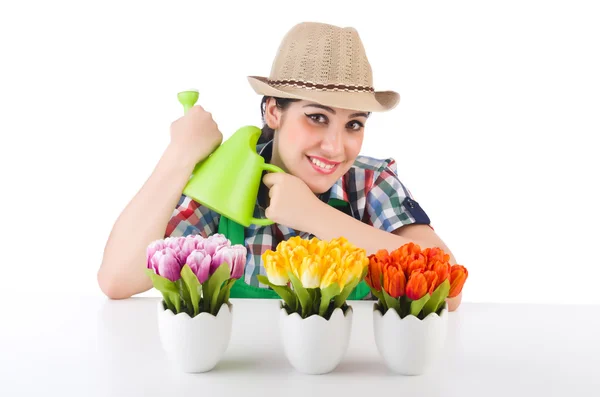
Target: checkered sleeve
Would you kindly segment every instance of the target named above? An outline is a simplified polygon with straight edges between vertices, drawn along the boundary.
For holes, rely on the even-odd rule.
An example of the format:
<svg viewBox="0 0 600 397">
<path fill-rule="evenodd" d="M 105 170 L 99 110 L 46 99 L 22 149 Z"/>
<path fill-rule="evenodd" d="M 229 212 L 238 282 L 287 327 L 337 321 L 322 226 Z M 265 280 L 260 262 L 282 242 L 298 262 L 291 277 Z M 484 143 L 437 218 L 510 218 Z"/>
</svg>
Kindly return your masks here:
<svg viewBox="0 0 600 397">
<path fill-rule="evenodd" d="M 199 234 L 206 238 L 213 234 L 218 230 L 219 216 L 217 213 L 201 205 L 185 195 L 182 195 L 172 214 L 167 226 L 165 233 L 165 237 L 175 237 L 184 236 L 192 234 Z"/>
<path fill-rule="evenodd" d="M 367 182 L 365 187 L 368 192 L 366 196 L 366 216 L 368 221 L 375 227 L 386 231 L 391 232 L 407 224 L 430 224 L 430 220 L 425 212 L 400 180 L 396 171 L 396 164 L 394 159 L 387 159 L 382 161 L 380 166 L 369 179 L 372 183 Z"/>
</svg>

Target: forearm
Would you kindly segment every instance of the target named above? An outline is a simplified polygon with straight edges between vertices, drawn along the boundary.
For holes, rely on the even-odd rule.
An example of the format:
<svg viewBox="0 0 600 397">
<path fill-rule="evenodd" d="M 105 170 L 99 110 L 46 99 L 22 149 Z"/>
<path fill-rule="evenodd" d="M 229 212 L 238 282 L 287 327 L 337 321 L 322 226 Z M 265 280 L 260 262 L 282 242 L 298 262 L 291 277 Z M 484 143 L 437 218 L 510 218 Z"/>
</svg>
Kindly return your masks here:
<svg viewBox="0 0 600 397">
<path fill-rule="evenodd" d="M 98 281 L 101 288 L 106 295 L 114 299 L 126 298 L 151 288 L 151 282 L 145 273 L 146 263 L 146 247 L 154 240 L 163 238 L 169 220 L 193 169 L 194 164 L 182 164 L 177 150 L 173 147 L 169 146 L 165 151 L 151 175 L 142 187 L 119 216 L 109 236 L 105 249 L 102 263 L 98 273 Z"/>
<path fill-rule="evenodd" d="M 307 231 L 319 238 L 323 240 L 329 240 L 343 236 L 343 237 L 356 246 L 365 249 L 368 255 L 374 254 L 380 249 L 387 249 L 391 251 L 413 240 L 375 228 L 341 212 L 324 203 L 317 210 L 309 216 L 313 219 L 307 220 Z"/>
</svg>

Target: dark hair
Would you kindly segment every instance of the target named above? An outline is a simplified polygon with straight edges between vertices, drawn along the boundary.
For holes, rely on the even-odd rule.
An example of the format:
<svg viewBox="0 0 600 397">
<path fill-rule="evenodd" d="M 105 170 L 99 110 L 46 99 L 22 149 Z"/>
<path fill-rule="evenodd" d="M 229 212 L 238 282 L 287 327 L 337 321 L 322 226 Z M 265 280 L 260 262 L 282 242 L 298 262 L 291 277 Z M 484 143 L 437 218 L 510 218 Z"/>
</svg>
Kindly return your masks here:
<svg viewBox="0 0 600 397">
<path fill-rule="evenodd" d="M 261 103 L 261 116 L 263 123 L 262 132 L 257 144 L 266 143 L 273 139 L 274 134 L 274 130 L 270 128 L 266 122 L 265 115 L 266 107 L 266 103 L 269 97 L 270 96 L 263 96 Z M 299 101 L 299 99 L 286 98 L 272 97 L 275 99 L 277 108 L 281 110 L 286 110 L 289 105 L 293 102 Z"/>
</svg>

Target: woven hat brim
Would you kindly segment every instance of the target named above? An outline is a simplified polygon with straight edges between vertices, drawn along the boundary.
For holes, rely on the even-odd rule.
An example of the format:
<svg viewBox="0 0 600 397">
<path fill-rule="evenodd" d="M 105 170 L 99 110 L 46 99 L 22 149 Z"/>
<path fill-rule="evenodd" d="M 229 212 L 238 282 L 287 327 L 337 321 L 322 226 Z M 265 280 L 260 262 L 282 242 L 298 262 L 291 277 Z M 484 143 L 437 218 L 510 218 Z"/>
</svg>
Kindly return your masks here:
<svg viewBox="0 0 600 397">
<path fill-rule="evenodd" d="M 313 101 L 326 106 L 360 111 L 375 112 L 383 112 L 388 111 L 396 107 L 399 102 L 400 98 L 399 94 L 393 91 L 361 92 L 343 91 L 327 91 L 312 89 L 282 86 L 276 87 L 270 85 L 267 78 L 259 76 L 248 76 L 248 80 L 251 86 L 257 94 L 285 98 L 289 98 Z"/>
</svg>

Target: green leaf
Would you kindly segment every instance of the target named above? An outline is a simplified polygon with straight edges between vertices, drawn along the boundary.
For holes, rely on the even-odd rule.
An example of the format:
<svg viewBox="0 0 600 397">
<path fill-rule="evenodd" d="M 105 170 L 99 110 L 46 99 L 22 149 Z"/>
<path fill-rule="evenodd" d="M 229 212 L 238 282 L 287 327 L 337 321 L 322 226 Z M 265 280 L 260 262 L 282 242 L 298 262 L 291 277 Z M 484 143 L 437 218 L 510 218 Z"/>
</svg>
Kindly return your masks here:
<svg viewBox="0 0 600 397">
<path fill-rule="evenodd" d="M 179 293 L 183 303 L 182 311 L 187 312 L 191 317 L 193 313 L 193 310 L 191 304 L 191 299 L 182 279 L 181 278 L 175 282 L 178 288 Z"/>
<path fill-rule="evenodd" d="M 397 311 L 400 316 L 401 314 L 400 307 L 400 303 L 398 299 L 396 298 L 391 297 L 384 289 L 382 289 L 382 293 L 384 298 L 385 303 L 388 309 L 393 309 Z"/>
<path fill-rule="evenodd" d="M 341 292 L 335 297 L 334 304 L 335 308 L 337 308 L 341 307 L 348 297 L 356 287 L 360 281 L 360 279 L 356 279 L 351 283 L 347 284 Z"/>
<path fill-rule="evenodd" d="M 385 304 L 383 296 L 381 291 L 378 291 L 373 288 L 374 287 L 369 286 L 370 289 L 372 294 L 377 298 L 380 303 L 380 304 L 384 305 Z M 388 308 L 386 307 L 385 307 L 386 309 Z"/>
<path fill-rule="evenodd" d="M 317 290 L 314 288 L 307 288 L 307 290 L 309 294 L 309 301 L 312 308 L 317 298 Z"/>
<path fill-rule="evenodd" d="M 201 285 L 197 277 L 187 264 L 183 266 L 181 273 L 181 279 L 183 284 L 184 290 L 184 296 L 186 297 L 186 301 L 189 301 L 193 310 L 193 316 L 198 315 L 199 311 L 200 291 Z"/>
<path fill-rule="evenodd" d="M 298 301 L 296 297 L 292 291 L 288 286 L 282 286 L 276 285 L 271 283 L 266 276 L 262 275 L 258 275 L 257 278 L 262 284 L 267 285 L 273 289 L 281 298 L 285 303 L 293 312 L 297 311 L 297 307 Z"/>
<path fill-rule="evenodd" d="M 295 292 L 297 297 L 300 302 L 302 310 L 302 317 L 305 318 L 309 312 L 311 301 L 310 303 L 310 299 L 309 292 L 302 286 L 301 282 L 292 272 L 288 272 L 289 277 L 291 281 Z"/>
<path fill-rule="evenodd" d="M 421 311 L 426 303 L 430 300 L 431 296 L 427 293 L 421 298 L 417 300 L 412 301 L 410 304 L 410 313 L 414 316 L 418 316 Z"/>
<path fill-rule="evenodd" d="M 230 278 L 230 269 L 228 263 L 222 263 L 216 271 L 212 274 L 207 282 L 209 290 L 209 295 L 206 299 L 210 299 L 210 310 L 213 315 L 217 314 L 220 307 L 217 306 L 218 300 L 220 291 L 222 286 L 224 282 Z"/>
<path fill-rule="evenodd" d="M 404 295 L 399 298 L 400 305 L 400 317 L 403 318 L 410 314 L 410 307 L 412 300 L 410 299 L 405 295 Z"/>
<path fill-rule="evenodd" d="M 221 289 L 217 300 L 217 306 L 219 307 L 230 299 L 229 298 L 230 291 L 232 287 L 236 280 L 236 279 L 232 278 L 228 280 L 227 280 Z"/>
<path fill-rule="evenodd" d="M 437 311 L 444 302 L 447 297 L 449 293 L 450 287 L 450 283 L 447 278 L 443 283 L 439 285 L 435 291 L 431 294 L 431 298 L 429 300 L 425 305 L 423 309 L 423 316 L 425 317 L 430 314 Z"/>
<path fill-rule="evenodd" d="M 166 303 L 169 308 L 176 314 L 180 313 L 181 309 L 181 303 L 179 289 L 176 283 L 168 279 L 156 274 L 152 269 L 146 269 L 146 273 L 148 274 L 152 281 L 154 288 L 161 292 Z"/>
<path fill-rule="evenodd" d="M 372 290 L 373 295 L 377 297 L 383 309 L 383 313 L 385 314 L 389 308 L 389 307 L 384 296 L 384 275 L 383 268 L 380 274 L 380 284 L 381 290 L 378 291 L 371 287 L 371 292 Z"/>
<path fill-rule="evenodd" d="M 321 292 L 320 288 L 310 288 L 306 290 L 308 290 L 310 298 L 310 304 L 311 302 L 310 309 L 311 307 L 309 314 L 311 314 L 318 313 L 321 301 Z"/>
<path fill-rule="evenodd" d="M 333 283 L 324 289 L 321 289 L 321 296 L 319 308 L 318 312 L 321 317 L 325 316 L 325 314 L 330 305 L 332 297 L 339 296 L 340 292 L 340 286 L 336 283 Z M 334 300 L 334 307 L 338 308 L 337 307 Z"/>
</svg>

